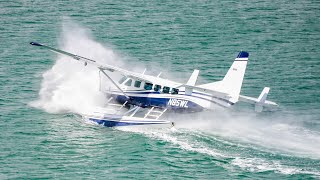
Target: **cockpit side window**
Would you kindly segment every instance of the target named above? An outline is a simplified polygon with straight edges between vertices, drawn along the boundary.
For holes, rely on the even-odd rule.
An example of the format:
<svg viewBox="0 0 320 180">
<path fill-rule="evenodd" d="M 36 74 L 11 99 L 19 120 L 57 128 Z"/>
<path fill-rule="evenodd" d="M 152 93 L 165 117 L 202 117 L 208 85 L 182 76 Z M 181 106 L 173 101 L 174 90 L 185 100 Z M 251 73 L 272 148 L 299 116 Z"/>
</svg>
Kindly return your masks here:
<svg viewBox="0 0 320 180">
<path fill-rule="evenodd" d="M 154 84 L 146 82 L 144 86 L 144 89 L 147 90 L 151 90 L 153 85 Z"/>
<path fill-rule="evenodd" d="M 156 92 L 160 91 L 161 87 L 161 85 L 155 85 L 154 87 L 154 91 L 158 91 Z"/>
<path fill-rule="evenodd" d="M 178 94 L 179 93 L 179 89 L 173 88 L 172 89 L 171 94 Z"/>
<path fill-rule="evenodd" d="M 125 86 L 131 86 L 132 82 L 132 79 L 129 79 L 125 84 Z"/>
<path fill-rule="evenodd" d="M 170 91 L 170 87 L 168 87 L 164 86 L 163 89 L 163 93 L 169 93 Z"/>
<path fill-rule="evenodd" d="M 140 88 L 141 84 L 141 81 L 136 80 L 134 84 L 134 87 L 139 88 Z"/>
<path fill-rule="evenodd" d="M 128 77 L 124 76 L 117 82 L 120 84 L 122 84 L 127 78 Z"/>
</svg>

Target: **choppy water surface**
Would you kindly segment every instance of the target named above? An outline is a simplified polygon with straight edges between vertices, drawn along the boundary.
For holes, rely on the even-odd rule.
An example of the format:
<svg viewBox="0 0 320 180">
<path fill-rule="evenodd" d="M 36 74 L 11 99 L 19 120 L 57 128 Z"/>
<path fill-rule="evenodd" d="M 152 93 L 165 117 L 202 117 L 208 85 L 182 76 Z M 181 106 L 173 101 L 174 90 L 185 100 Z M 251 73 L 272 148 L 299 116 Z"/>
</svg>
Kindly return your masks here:
<svg viewBox="0 0 320 180">
<path fill-rule="evenodd" d="M 88 2 L 84 1 L 24 1 L 0 2 L 1 23 L 0 60 L 0 94 L 0 128 L 1 132 L 0 145 L 0 179 L 20 178 L 55 178 L 60 179 L 83 178 L 111 179 L 120 178 L 151 179 L 155 178 L 240 179 L 244 178 L 293 179 L 320 178 L 320 107 L 319 84 L 320 30 L 319 21 L 320 3 L 313 1 L 287 1 L 277 2 L 267 1 L 221 2 L 199 1 L 134 1 L 108 2 L 97 0 Z M 279 111 L 256 114 L 251 106 L 240 104 L 230 110 L 219 112 L 206 112 L 189 115 L 172 115 L 168 118 L 176 121 L 177 127 L 173 129 L 120 128 L 110 129 L 91 124 L 74 115 L 104 103 L 104 96 L 99 91 L 99 75 L 96 69 L 29 45 L 29 41 L 37 41 L 67 50 L 86 57 L 139 72 L 146 68 L 148 74 L 158 74 L 161 70 L 165 76 L 182 82 L 186 81 L 194 68 L 201 70 L 199 84 L 219 80 L 224 76 L 239 50 L 245 50 L 250 52 L 249 62 L 241 94 L 257 97 L 264 86 L 271 86 L 269 99 L 277 102 L 280 106 Z"/>
</svg>

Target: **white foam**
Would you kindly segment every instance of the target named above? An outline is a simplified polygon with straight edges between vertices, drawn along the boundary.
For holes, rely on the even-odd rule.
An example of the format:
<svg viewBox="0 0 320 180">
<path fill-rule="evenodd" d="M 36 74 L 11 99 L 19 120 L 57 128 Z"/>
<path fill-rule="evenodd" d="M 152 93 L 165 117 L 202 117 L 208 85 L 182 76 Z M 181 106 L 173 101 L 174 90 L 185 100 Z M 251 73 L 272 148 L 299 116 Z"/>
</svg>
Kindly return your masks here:
<svg viewBox="0 0 320 180">
<path fill-rule="evenodd" d="M 188 140 L 188 136 L 180 136 L 175 133 L 179 133 L 180 132 L 176 128 L 172 129 L 157 129 L 143 128 L 145 129 L 137 128 L 125 127 L 121 127 L 120 131 L 121 130 L 127 131 L 144 134 L 148 137 L 155 139 L 162 140 L 166 142 L 169 142 L 175 145 L 184 150 L 201 153 L 202 154 L 210 155 L 210 156 L 223 158 L 225 155 L 217 150 L 206 147 L 204 144 L 191 141 Z"/>
<path fill-rule="evenodd" d="M 312 174 L 318 176 L 320 175 L 320 173 L 319 172 L 306 170 L 303 169 L 290 166 L 282 165 L 280 161 L 274 160 L 272 160 L 272 161 L 259 158 L 244 158 L 238 157 L 230 162 L 234 165 L 238 166 L 243 169 L 249 171 L 253 172 L 257 172 L 274 171 L 279 173 L 288 175 L 297 174 Z"/>
<path fill-rule="evenodd" d="M 200 131 L 204 131 L 215 136 L 220 136 L 225 138 L 247 143 L 259 145 L 259 149 L 263 149 L 267 151 L 276 151 L 284 153 L 288 153 L 296 156 L 307 157 L 316 159 L 320 159 L 320 136 L 319 132 L 312 131 L 304 127 L 299 123 L 304 120 L 297 119 L 300 117 L 281 116 L 269 118 L 257 116 L 256 114 L 248 113 L 247 114 L 233 113 L 224 111 L 222 112 L 206 112 L 196 115 L 187 119 L 183 119 L 176 122 L 176 125 L 182 128 L 191 129 L 197 129 Z"/>
<path fill-rule="evenodd" d="M 104 105 L 105 101 L 104 94 L 99 91 L 99 74 L 98 69 L 90 65 L 84 66 L 84 64 L 76 61 L 75 60 L 65 56 L 59 56 L 52 68 L 51 68 L 43 74 L 43 80 L 41 84 L 41 89 L 39 93 L 39 99 L 31 103 L 32 106 L 43 109 L 48 112 L 53 113 L 72 112 L 77 113 L 81 113 L 95 107 Z M 60 48 L 69 52 L 96 60 L 101 63 L 105 63 L 121 65 L 119 58 L 110 48 L 107 48 L 96 42 L 91 37 L 89 31 L 78 25 L 68 20 L 64 22 L 61 41 L 62 43 Z"/>
<path fill-rule="evenodd" d="M 292 167 L 288 167 L 281 165 L 279 161 L 267 161 L 263 159 L 257 158 L 244 158 L 236 157 L 232 162 L 233 165 L 236 165 L 246 170 L 254 172 L 274 171 L 281 172 L 279 173 L 286 174 L 294 174 L 299 172 L 302 170 Z"/>
</svg>

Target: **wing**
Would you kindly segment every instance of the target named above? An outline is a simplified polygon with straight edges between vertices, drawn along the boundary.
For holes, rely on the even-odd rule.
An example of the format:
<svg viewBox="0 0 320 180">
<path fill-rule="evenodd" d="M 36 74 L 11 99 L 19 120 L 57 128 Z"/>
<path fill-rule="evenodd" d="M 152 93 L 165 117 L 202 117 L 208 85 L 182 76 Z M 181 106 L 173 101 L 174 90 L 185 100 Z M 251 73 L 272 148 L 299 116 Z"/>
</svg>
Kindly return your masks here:
<svg viewBox="0 0 320 180">
<path fill-rule="evenodd" d="M 91 64 L 97 67 L 98 69 L 103 70 L 107 70 L 112 72 L 116 71 L 119 72 L 128 77 L 135 79 L 145 80 L 148 81 L 144 76 L 143 74 L 132 72 L 118 67 L 106 64 L 101 64 L 94 60 L 84 57 L 77 55 L 61 50 L 44 45 L 36 42 L 30 42 L 31 45 L 38 46 L 52 51 L 56 53 L 68 56 L 76 60 Z"/>
</svg>

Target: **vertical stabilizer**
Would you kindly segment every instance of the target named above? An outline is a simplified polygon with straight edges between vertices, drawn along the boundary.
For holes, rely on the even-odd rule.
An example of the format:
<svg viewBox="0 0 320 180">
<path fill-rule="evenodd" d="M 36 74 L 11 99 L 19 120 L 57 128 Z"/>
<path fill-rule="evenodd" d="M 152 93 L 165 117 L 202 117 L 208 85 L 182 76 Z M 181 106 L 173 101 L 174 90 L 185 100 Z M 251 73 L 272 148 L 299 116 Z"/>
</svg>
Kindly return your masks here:
<svg viewBox="0 0 320 180">
<path fill-rule="evenodd" d="M 249 53 L 244 51 L 241 51 L 235 60 L 222 81 L 223 87 L 227 92 L 233 96 L 237 96 L 238 97 L 240 93 L 242 85 L 245 72 L 249 55 Z"/>
<path fill-rule="evenodd" d="M 238 101 L 239 97 L 245 72 L 248 60 L 249 54 L 248 52 L 242 51 L 241 51 L 235 59 L 232 65 L 223 79 L 223 80 L 211 83 L 200 85 L 198 87 L 211 90 L 213 91 L 217 91 L 225 93 L 227 93 L 230 98 L 229 101 L 233 102 L 234 103 Z"/>
</svg>

